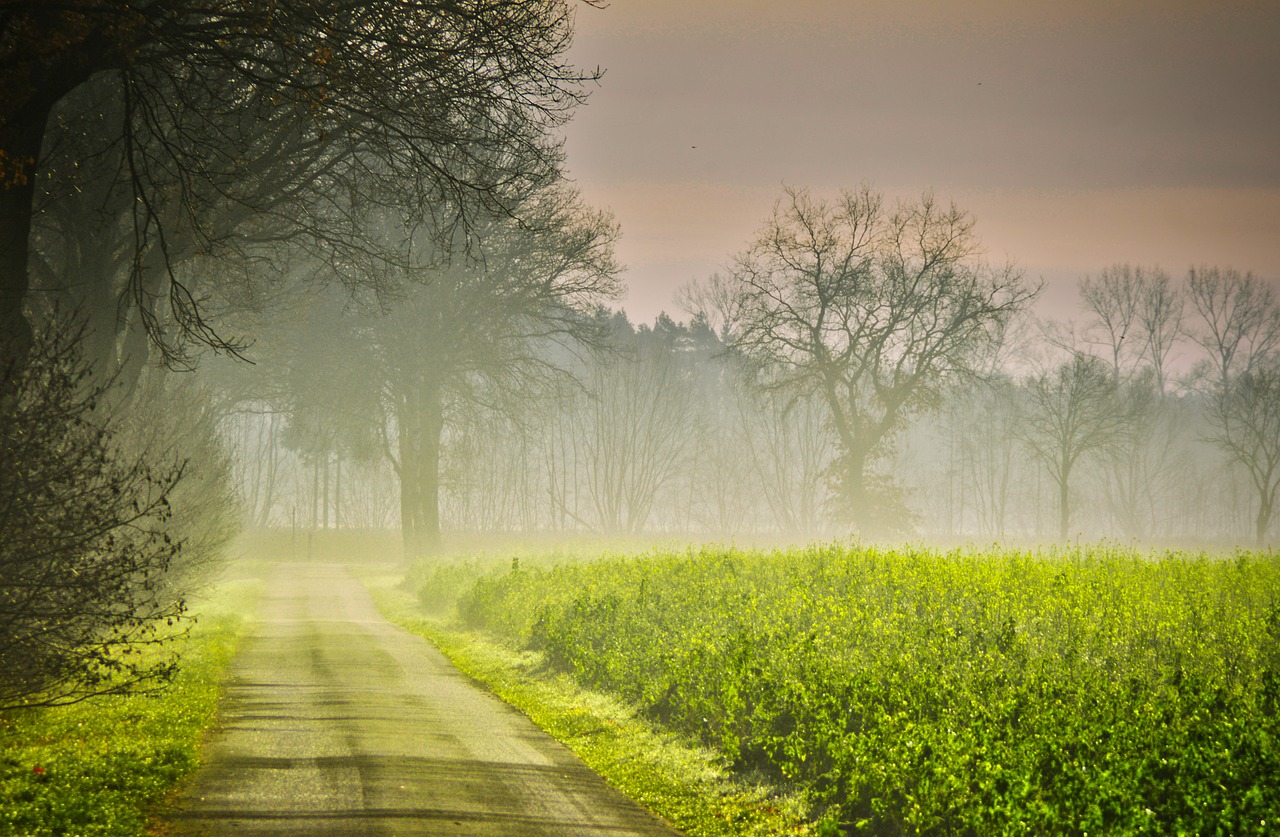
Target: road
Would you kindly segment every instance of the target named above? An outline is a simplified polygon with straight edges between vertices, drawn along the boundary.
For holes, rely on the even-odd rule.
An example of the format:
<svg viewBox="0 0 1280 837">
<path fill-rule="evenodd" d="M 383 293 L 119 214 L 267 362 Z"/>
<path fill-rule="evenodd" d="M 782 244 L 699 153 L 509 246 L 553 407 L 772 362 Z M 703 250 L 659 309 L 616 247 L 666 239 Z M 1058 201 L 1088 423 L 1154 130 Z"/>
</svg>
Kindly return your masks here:
<svg viewBox="0 0 1280 837">
<path fill-rule="evenodd" d="M 362 584 L 341 564 L 280 563 L 270 566 L 257 623 L 237 654 L 222 711 L 222 725 L 206 746 L 205 762 L 169 812 L 169 833 L 180 835 L 674 835 L 675 831 L 607 785 L 579 759 L 518 712 L 471 683 L 428 643 L 381 618 Z"/>
</svg>

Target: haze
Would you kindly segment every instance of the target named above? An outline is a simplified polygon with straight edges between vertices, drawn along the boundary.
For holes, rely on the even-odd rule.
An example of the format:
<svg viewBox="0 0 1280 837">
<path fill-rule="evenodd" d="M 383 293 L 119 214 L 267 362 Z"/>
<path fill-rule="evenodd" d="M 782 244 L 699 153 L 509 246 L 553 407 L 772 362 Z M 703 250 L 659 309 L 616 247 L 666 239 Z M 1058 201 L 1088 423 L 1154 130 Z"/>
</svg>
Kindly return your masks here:
<svg viewBox="0 0 1280 837">
<path fill-rule="evenodd" d="M 599 783 L 574 756 L 468 684 L 475 676 L 688 833 L 1126 832 L 1261 833 L 1280 811 L 1280 245 L 1280 3 L 939 0 L 4 0 L 0 17 L 0 734 L 22 833 L 78 833 L 164 814 L 185 828 L 439 833 L 675 832 Z"/>
<path fill-rule="evenodd" d="M 370 0 L 323 21 L 312 4 L 252 5 L 255 27 L 199 4 L 171 19 L 168 4 L 86 2 L 53 19 L 26 0 L 0 21 L 11 37 L 0 101 L 0 413 L 24 403 L 30 461 L 9 471 L 52 473 L 71 449 L 103 467 L 129 452 L 137 491 L 171 462 L 183 465 L 164 491 L 191 491 L 188 521 L 213 553 L 239 518 L 250 528 L 399 530 L 407 556 L 436 555 L 449 538 L 472 534 L 804 540 L 821 537 L 1061 540 L 1104 537 L 1226 545 L 1273 542 L 1280 497 L 1280 10 L 1272 3 L 615 2 L 484 0 L 488 13 L 431 0 Z M 77 436 L 80 417 L 118 441 L 119 457 Z M 125 517 L 136 503 L 121 489 L 106 505 Z M 167 493 L 134 499 L 163 518 Z"/>
<path fill-rule="evenodd" d="M 1178 274 L 1195 263 L 1229 264 L 1273 280 L 1280 276 L 1280 61 L 1280 10 L 1272 3 L 1106 2 L 763 2 L 613 2 L 607 10 L 579 9 L 573 58 L 581 65 L 606 68 L 603 82 L 566 130 L 569 168 L 592 203 L 613 208 L 624 228 L 618 254 L 628 269 L 625 308 L 636 321 L 651 321 L 681 284 L 722 268 L 764 221 L 783 184 L 829 190 L 868 181 L 890 195 L 912 197 L 929 188 L 973 212 L 991 257 L 1013 260 L 1051 285 L 1044 299 L 1059 307 L 1073 299 L 1075 281 L 1116 262 L 1158 264 Z"/>
</svg>

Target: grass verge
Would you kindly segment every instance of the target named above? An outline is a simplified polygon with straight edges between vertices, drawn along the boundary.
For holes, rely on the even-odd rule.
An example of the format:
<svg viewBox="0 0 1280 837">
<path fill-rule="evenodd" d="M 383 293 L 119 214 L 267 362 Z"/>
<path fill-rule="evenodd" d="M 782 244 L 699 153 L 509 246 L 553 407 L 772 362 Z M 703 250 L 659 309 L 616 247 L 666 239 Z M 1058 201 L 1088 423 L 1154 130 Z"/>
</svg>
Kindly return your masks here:
<svg viewBox="0 0 1280 837">
<path fill-rule="evenodd" d="M 222 677 L 243 632 L 244 616 L 261 582 L 246 580 L 225 583 L 198 612 L 198 621 L 184 642 L 181 670 L 169 688 L 155 695 L 109 696 L 65 707 L 29 710 L 0 714 L 0 835 L 39 837 L 46 835 L 146 835 L 149 809 L 198 765 L 198 747 L 204 731 L 214 725 Z"/>
<path fill-rule="evenodd" d="M 801 797 L 781 795 L 764 786 L 752 786 L 731 778 L 709 751 L 692 748 L 672 734 L 657 730 L 618 699 L 579 688 L 568 677 L 547 672 L 539 654 L 514 651 L 479 634 L 465 632 L 423 615 L 413 595 L 393 586 L 398 579 L 365 578 L 383 616 L 435 644 L 460 670 L 530 717 L 537 725 L 566 745 L 611 784 L 690 835 L 816 834 L 818 829 L 803 816 L 807 807 Z"/>
</svg>

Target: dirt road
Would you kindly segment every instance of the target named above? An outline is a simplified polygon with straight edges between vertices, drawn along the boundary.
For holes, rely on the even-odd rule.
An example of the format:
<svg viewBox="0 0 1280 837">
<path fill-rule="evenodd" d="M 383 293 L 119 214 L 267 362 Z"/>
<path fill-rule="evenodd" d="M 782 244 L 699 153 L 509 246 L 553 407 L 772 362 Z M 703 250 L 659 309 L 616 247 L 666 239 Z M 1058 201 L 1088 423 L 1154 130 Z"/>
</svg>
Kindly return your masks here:
<svg viewBox="0 0 1280 837">
<path fill-rule="evenodd" d="M 677 833 L 608 786 L 569 751 L 501 701 L 475 687 L 426 642 L 382 620 L 362 585 L 340 564 L 284 563 L 271 566 L 256 628 L 238 654 L 223 711 L 223 726 L 206 749 L 206 764 L 178 800 L 170 820 L 174 833 L 220 835 L 560 835 L 583 834 L 671 835 Z"/>
</svg>

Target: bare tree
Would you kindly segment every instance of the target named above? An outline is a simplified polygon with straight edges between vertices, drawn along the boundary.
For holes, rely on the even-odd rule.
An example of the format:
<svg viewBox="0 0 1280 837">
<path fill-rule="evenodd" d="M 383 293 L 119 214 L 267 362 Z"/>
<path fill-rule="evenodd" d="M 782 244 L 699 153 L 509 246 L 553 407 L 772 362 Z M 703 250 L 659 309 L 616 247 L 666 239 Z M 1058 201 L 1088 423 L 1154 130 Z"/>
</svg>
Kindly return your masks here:
<svg viewBox="0 0 1280 837">
<path fill-rule="evenodd" d="M 1157 506 L 1155 496 L 1176 455 L 1174 413 L 1164 399 L 1168 359 L 1181 334 L 1183 299 L 1161 269 L 1119 264 L 1103 270 L 1096 278 L 1086 278 L 1080 285 L 1081 298 L 1091 318 L 1085 340 L 1105 351 L 1118 387 L 1116 406 L 1125 419 L 1100 461 L 1109 509 L 1124 532 L 1132 537 L 1144 535 Z"/>
<path fill-rule="evenodd" d="M 1190 269 L 1188 276 L 1188 296 L 1192 306 L 1199 316 L 1194 328 L 1190 329 L 1190 337 L 1203 348 L 1208 357 L 1210 385 L 1226 390 L 1234 376 L 1246 373 L 1272 356 L 1280 347 L 1280 309 L 1271 286 L 1249 273 L 1241 274 L 1238 270 L 1204 266 Z"/>
<path fill-rule="evenodd" d="M 1254 536 L 1259 546 L 1264 544 L 1280 498 L 1280 365 L 1274 357 L 1254 366 L 1231 381 L 1227 391 L 1216 400 L 1213 418 L 1216 429 L 1213 440 L 1227 455 L 1230 460 L 1239 465 L 1246 471 L 1256 493 L 1257 511 L 1254 521 Z"/>
<path fill-rule="evenodd" d="M 420 260 L 403 276 L 403 293 L 392 309 L 369 324 L 386 398 L 385 451 L 400 480 L 402 525 L 407 555 L 434 551 L 440 540 L 440 489 L 441 443 L 452 405 L 471 401 L 493 407 L 517 402 L 511 393 L 530 389 L 562 374 L 539 350 L 548 342 L 593 341 L 597 334 L 586 312 L 618 292 L 613 247 L 619 228 L 609 215 L 582 207 L 576 192 L 558 185 L 529 194 L 518 204 L 523 222 L 498 214 L 474 225 L 485 260 L 456 259 L 431 249 L 429 241 L 410 239 L 413 258 Z"/>
<path fill-rule="evenodd" d="M 1280 348 L 1280 307 L 1272 286 L 1251 274 L 1214 267 L 1193 268 L 1188 274 L 1188 296 L 1198 316 L 1190 332 L 1193 340 L 1203 348 L 1208 358 L 1200 372 L 1210 407 L 1211 440 L 1248 474 L 1259 507 L 1254 522 L 1254 535 L 1261 544 L 1276 508 L 1277 482 L 1280 478 L 1277 460 L 1280 455 L 1277 395 L 1280 390 L 1276 371 Z"/>
<path fill-rule="evenodd" d="M 847 514 L 862 526 L 872 525 L 880 504 L 868 466 L 910 414 L 937 406 L 946 380 L 972 373 L 983 352 L 999 340 L 1011 316 L 1025 306 L 1035 294 L 1011 266 L 993 270 L 981 262 L 972 217 L 954 206 L 942 207 L 930 196 L 886 210 L 879 195 L 867 187 L 843 193 L 833 202 L 817 199 L 804 190 L 788 189 L 755 241 L 736 260 L 733 268 L 738 324 L 730 345 L 759 364 L 777 369 L 776 385 L 820 394 L 841 447 L 835 482 Z"/>
<path fill-rule="evenodd" d="M 1042 373 L 1027 384 L 1028 403 L 1021 419 L 1020 436 L 1034 455 L 1041 461 L 1058 490 L 1059 537 L 1065 540 L 1070 532 L 1071 498 L 1070 490 L 1071 478 L 1077 466 L 1085 455 L 1101 451 L 1113 443 L 1124 427 L 1124 416 L 1117 403 L 1118 385 L 1104 361 L 1083 352 L 1076 352 L 1054 370 Z"/>
<path fill-rule="evenodd" d="M 781 392 L 743 386 L 738 399 L 738 417 L 749 460 L 775 526 L 779 531 L 791 534 L 811 535 L 818 530 L 823 520 L 827 498 L 823 478 L 835 457 L 835 441 L 827 423 L 825 404 L 812 393 L 793 398 Z"/>
<path fill-rule="evenodd" d="M 1157 392 L 1163 397 L 1168 385 L 1168 366 L 1173 350 L 1184 335 L 1185 295 L 1181 289 L 1173 285 L 1168 275 L 1158 268 L 1148 271 L 1139 293 L 1137 301 L 1136 321 L 1142 346 L 1142 353 L 1154 372 L 1154 381 Z"/>
<path fill-rule="evenodd" d="M 614 334 L 623 354 L 601 356 L 588 382 L 589 396 L 583 426 L 586 489 L 598 527 L 607 532 L 638 533 L 647 525 L 660 492 L 684 462 L 694 405 L 693 381 L 674 346 L 675 335 L 668 329 L 633 329 L 622 317 L 614 319 Z"/>
<path fill-rule="evenodd" d="M 232 160 L 214 144 L 193 147 L 211 158 L 187 161 L 186 170 L 203 170 L 205 177 L 189 184 L 164 166 L 149 171 L 157 233 L 140 237 L 134 216 L 137 209 L 124 143 L 119 140 L 120 80 L 102 73 L 63 98 L 52 114 L 36 189 L 36 214 L 31 235 L 30 272 L 35 293 L 27 309 L 39 319 L 37 300 L 59 300 L 88 316 L 88 356 L 104 374 L 115 374 L 128 384 L 137 378 L 153 350 L 171 366 L 190 366 L 194 348 L 204 345 L 236 351 L 248 342 L 226 323 L 228 309 L 250 308 L 270 297 L 269 289 L 283 278 L 284 256 L 304 247 L 313 250 L 353 246 L 354 235 L 332 206 L 332 196 L 353 193 L 351 156 L 284 108 L 268 113 L 252 142 L 245 142 Z M 183 134 L 182 112 L 196 103 L 176 102 L 169 132 Z M 155 156 L 154 137 L 138 148 L 140 156 Z"/>
<path fill-rule="evenodd" d="M 1018 486 L 1019 460 L 1016 438 L 1019 408 L 1019 391 L 1007 376 L 994 374 L 981 384 L 951 395 L 951 408 L 947 411 L 945 430 L 953 480 L 948 481 L 948 504 L 956 509 L 957 528 L 962 532 L 964 519 L 970 507 L 979 532 L 999 537 L 1009 532 L 1011 512 Z"/>
<path fill-rule="evenodd" d="M 1099 459 L 1104 471 L 1099 478 L 1109 499 L 1108 508 L 1124 532 L 1131 537 L 1142 537 L 1148 534 L 1162 504 L 1159 499 L 1163 489 L 1172 477 L 1179 458 L 1179 443 L 1185 441 L 1179 422 L 1179 412 L 1164 398 L 1156 383 L 1157 377 L 1154 367 L 1146 365 L 1117 386 L 1115 407 L 1121 422 L 1111 443 L 1106 446 Z"/>
<path fill-rule="evenodd" d="M 705 323 L 721 340 L 725 340 L 737 328 L 742 313 L 739 309 L 740 301 L 735 281 L 715 272 L 704 281 L 693 280 L 677 289 L 676 302 L 681 310 Z"/>
<path fill-rule="evenodd" d="M 1146 270 L 1125 264 L 1108 267 L 1096 277 L 1087 277 L 1080 283 L 1080 295 L 1093 319 L 1090 342 L 1102 345 L 1110 356 L 1114 377 L 1120 381 L 1123 366 L 1127 366 L 1129 358 L 1136 356 L 1137 350 L 1133 334 L 1138 315 L 1139 300 L 1147 278 Z"/>
</svg>

